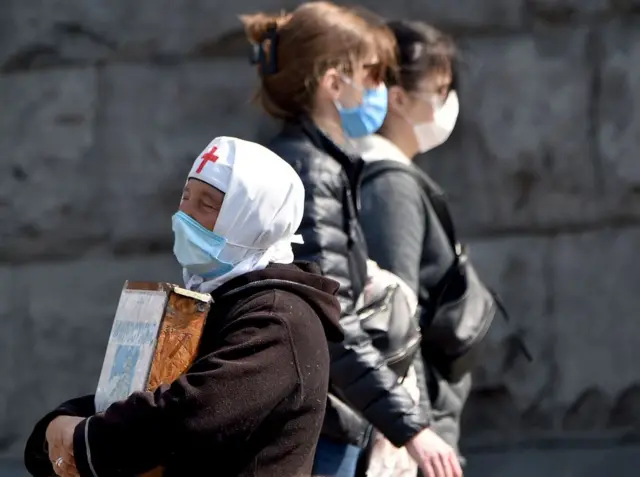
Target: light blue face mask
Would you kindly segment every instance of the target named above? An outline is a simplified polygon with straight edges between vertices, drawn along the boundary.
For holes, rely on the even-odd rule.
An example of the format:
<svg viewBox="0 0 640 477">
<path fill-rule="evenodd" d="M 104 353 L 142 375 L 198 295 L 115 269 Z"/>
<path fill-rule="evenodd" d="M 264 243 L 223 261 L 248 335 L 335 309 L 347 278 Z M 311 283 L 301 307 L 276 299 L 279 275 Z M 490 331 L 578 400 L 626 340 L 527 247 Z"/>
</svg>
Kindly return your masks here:
<svg viewBox="0 0 640 477">
<path fill-rule="evenodd" d="M 172 216 L 172 227 L 174 234 L 174 254 L 179 264 L 190 273 L 206 279 L 212 279 L 220 276 L 232 270 L 234 266 L 217 258 L 226 245 L 228 240 L 207 229 L 191 217 L 180 210 Z"/>
<path fill-rule="evenodd" d="M 381 83 L 377 88 L 361 88 L 352 83 L 348 78 L 342 78 L 345 82 L 362 91 L 362 103 L 356 107 L 350 108 L 346 108 L 336 101 L 336 106 L 340 115 L 342 127 L 346 135 L 351 138 L 358 138 L 367 136 L 376 132 L 382 125 L 386 116 L 388 108 L 388 91 L 385 84 Z"/>
</svg>

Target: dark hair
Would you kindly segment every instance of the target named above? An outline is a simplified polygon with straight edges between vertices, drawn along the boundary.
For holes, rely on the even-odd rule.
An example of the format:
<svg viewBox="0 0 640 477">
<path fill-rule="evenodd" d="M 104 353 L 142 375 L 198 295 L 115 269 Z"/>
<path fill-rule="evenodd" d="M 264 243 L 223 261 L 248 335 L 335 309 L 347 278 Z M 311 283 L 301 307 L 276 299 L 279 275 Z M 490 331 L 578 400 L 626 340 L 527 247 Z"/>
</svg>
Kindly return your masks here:
<svg viewBox="0 0 640 477">
<path fill-rule="evenodd" d="M 455 81 L 455 63 L 457 52 L 454 41 L 452 37 L 425 23 L 417 21 L 391 21 L 386 24 L 395 36 L 397 52 L 397 68 L 388 71 L 386 81 L 389 86 L 398 85 L 408 91 L 416 91 L 421 80 L 427 76 L 442 72 L 451 73 Z"/>
<path fill-rule="evenodd" d="M 375 73 L 379 81 L 385 80 L 387 67 L 395 62 L 395 42 L 392 34 L 384 24 L 377 24 L 356 10 L 326 2 L 317 1 L 303 4 L 289 14 L 271 15 L 261 13 L 241 16 L 249 41 L 258 47 L 260 60 L 257 61 L 261 82 L 257 97 L 261 102 L 264 110 L 271 116 L 282 119 L 291 118 L 310 112 L 319 80 L 329 68 L 336 68 L 346 74 L 352 73 L 358 64 L 367 60 L 368 55 L 377 54 L 379 61 Z"/>
</svg>

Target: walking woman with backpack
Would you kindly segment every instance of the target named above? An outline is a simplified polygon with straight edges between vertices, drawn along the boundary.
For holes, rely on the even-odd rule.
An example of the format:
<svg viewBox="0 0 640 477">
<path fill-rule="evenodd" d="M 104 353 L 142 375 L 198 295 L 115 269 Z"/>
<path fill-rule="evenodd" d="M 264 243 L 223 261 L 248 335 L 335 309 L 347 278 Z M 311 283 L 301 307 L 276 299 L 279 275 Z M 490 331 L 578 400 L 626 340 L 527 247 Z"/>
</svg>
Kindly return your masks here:
<svg viewBox="0 0 640 477">
<path fill-rule="evenodd" d="M 354 477 L 359 456 L 373 426 L 397 447 L 405 446 L 427 476 L 434 477 L 459 477 L 461 473 L 455 453 L 434 434 L 424 412 L 401 383 L 363 326 L 355 306 L 366 285 L 368 252 L 358 215 L 360 201 L 359 189 L 364 163 L 360 157 L 349 152 L 353 140 L 373 133 L 382 125 L 387 111 L 387 91 L 384 81 L 387 69 L 393 66 L 395 56 L 393 36 L 385 26 L 359 12 L 327 2 L 310 2 L 302 5 L 291 13 L 278 16 L 255 14 L 242 17 L 247 34 L 255 49 L 254 59 L 260 78 L 258 97 L 265 111 L 272 117 L 282 121 L 282 129 L 267 146 L 292 165 L 301 178 L 306 190 L 304 213 L 300 230 L 304 243 L 294 247 L 295 258 L 316 261 L 326 276 L 340 282 L 339 298 L 342 309 L 341 324 L 346 338 L 341 344 L 331 345 L 330 391 L 323 428 L 316 452 L 313 474 L 330 477 Z"/>
<path fill-rule="evenodd" d="M 454 73 L 455 45 L 450 37 L 421 22 L 398 21 L 387 23 L 397 41 L 398 63 L 397 70 L 387 75 L 389 110 L 384 123 L 378 133 L 358 140 L 357 149 L 366 163 L 361 195 L 362 205 L 361 218 L 371 258 L 383 268 L 401 277 L 418 296 L 424 337 L 429 336 L 428 325 L 439 303 L 460 298 L 466 289 L 461 281 L 452 282 L 453 286 L 442 286 L 445 277 L 456 264 L 456 252 L 448 234 L 447 224 L 443 224 L 431 199 L 438 187 L 411 162 L 415 156 L 433 149 L 447 140 L 455 125 L 459 109 Z M 445 445 L 458 453 L 459 425 L 460 416 L 470 390 L 471 378 L 468 372 L 449 383 L 433 361 L 432 348 L 423 345 L 427 389 L 421 398 L 423 407 L 431 416 L 431 427 Z"/>
</svg>

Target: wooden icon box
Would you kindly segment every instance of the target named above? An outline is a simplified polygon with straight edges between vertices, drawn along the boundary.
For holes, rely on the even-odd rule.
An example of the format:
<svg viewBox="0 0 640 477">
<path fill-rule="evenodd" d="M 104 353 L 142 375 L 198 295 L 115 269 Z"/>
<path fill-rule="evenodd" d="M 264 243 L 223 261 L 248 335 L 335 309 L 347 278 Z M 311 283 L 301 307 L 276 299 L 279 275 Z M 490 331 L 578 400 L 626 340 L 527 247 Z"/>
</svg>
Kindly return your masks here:
<svg viewBox="0 0 640 477">
<path fill-rule="evenodd" d="M 112 327 L 95 396 L 96 413 L 103 412 L 112 403 L 123 400 L 136 391 L 154 391 L 162 384 L 170 384 L 186 372 L 196 358 L 201 337 L 212 302 L 210 295 L 190 291 L 172 284 L 160 282 L 138 282 L 126 281 L 122 290 Z"/>
</svg>

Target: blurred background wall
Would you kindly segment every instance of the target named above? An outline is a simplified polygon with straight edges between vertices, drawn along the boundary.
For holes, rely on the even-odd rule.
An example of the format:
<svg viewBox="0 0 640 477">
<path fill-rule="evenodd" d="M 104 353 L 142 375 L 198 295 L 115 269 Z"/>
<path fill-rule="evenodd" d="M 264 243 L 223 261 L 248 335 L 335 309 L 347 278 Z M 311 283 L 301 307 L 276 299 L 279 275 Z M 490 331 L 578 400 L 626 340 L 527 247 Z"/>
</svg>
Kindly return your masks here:
<svg viewBox="0 0 640 477">
<path fill-rule="evenodd" d="M 484 276 L 500 293 L 537 359 L 531 366 L 512 350 L 510 335 L 494 333 L 489 361 L 477 373 L 475 391 L 465 416 L 464 443 L 470 463 L 468 476 L 637 476 L 640 465 L 640 303 L 640 117 L 640 2 L 633 0 L 368 0 L 362 4 L 388 17 L 424 19 L 457 35 L 462 51 L 461 118 L 450 141 L 421 160 L 424 167 L 450 192 L 456 217 Z M 0 0 L 0 457 L 0 476 L 22 476 L 19 463 L 25 437 L 38 417 L 61 400 L 94 390 L 119 293 L 125 279 L 180 280 L 172 255 L 170 220 L 192 160 L 216 134 L 265 139 L 275 128 L 249 101 L 256 81 L 237 15 L 257 10 L 291 9 L 301 2 L 290 0 L 184 0 Z"/>
</svg>

